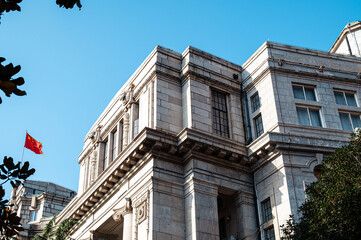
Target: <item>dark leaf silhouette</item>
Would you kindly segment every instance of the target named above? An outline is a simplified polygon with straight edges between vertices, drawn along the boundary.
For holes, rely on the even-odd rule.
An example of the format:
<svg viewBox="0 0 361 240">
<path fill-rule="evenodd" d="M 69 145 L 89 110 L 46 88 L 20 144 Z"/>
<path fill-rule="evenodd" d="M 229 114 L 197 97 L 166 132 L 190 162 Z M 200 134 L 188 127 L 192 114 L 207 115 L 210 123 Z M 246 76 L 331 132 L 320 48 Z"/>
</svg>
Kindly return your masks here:
<svg viewBox="0 0 361 240">
<path fill-rule="evenodd" d="M 4 92 L 7 97 L 10 97 L 12 93 L 13 93 L 18 96 L 22 96 L 26 95 L 26 92 L 17 88 L 22 85 L 23 85 L 25 81 L 22 77 L 20 77 L 13 79 L 13 76 L 17 74 L 22 69 L 19 65 L 14 67 L 12 63 L 9 64 L 4 66 L 2 63 L 5 59 L 6 58 L 0 58 L 0 89 Z M 0 97 L 0 99 L 0 104 L 2 101 Z"/>
</svg>

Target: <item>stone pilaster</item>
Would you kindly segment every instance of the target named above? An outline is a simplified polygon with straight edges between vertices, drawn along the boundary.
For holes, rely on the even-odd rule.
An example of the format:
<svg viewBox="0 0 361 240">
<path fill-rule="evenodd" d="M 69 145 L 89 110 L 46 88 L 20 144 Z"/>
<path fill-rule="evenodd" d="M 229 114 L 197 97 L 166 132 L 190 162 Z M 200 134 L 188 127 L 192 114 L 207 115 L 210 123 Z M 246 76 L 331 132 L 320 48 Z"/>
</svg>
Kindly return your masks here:
<svg viewBox="0 0 361 240">
<path fill-rule="evenodd" d="M 97 155 L 97 150 L 93 150 L 92 155 L 91 153 L 90 164 L 90 182 L 89 186 L 90 185 L 95 181 L 96 175 L 96 171 Z"/>
<path fill-rule="evenodd" d="M 123 236 L 122 240 L 132 240 L 133 222 L 133 209 L 131 205 L 131 201 L 130 198 L 126 198 L 126 203 L 123 207 L 118 209 L 114 209 L 113 219 L 118 222 L 119 220 L 120 222 L 122 218 L 123 220 Z"/>
<path fill-rule="evenodd" d="M 125 113 L 124 115 L 123 126 L 123 147 L 126 148 L 128 144 L 129 138 L 129 130 L 130 120 L 129 113 Z"/>
<path fill-rule="evenodd" d="M 238 235 L 238 239 L 243 239 L 248 240 L 257 238 L 257 216 L 256 212 L 255 199 L 253 193 L 239 191 L 235 196 L 236 209 L 237 213 L 237 222 L 238 230 L 237 228 Z"/>
<path fill-rule="evenodd" d="M 186 182 L 185 190 L 186 230 L 186 240 L 199 239 L 219 239 L 219 231 L 218 220 L 217 203 L 218 187 L 207 182 L 204 182 L 193 178 Z"/>
</svg>

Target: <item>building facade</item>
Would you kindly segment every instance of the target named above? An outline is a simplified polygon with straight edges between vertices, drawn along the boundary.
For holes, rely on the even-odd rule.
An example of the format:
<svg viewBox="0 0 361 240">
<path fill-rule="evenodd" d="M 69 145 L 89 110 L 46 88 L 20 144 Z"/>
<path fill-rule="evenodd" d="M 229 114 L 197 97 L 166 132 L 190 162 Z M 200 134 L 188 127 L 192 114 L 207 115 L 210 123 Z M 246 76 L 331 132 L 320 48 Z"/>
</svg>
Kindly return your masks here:
<svg viewBox="0 0 361 240">
<path fill-rule="evenodd" d="M 24 229 L 25 230 L 19 233 L 18 239 L 23 240 L 33 239 L 34 235 L 38 233 L 41 233 L 44 227 L 54 215 L 59 213 L 71 200 L 76 194 L 74 191 L 49 182 L 26 180 L 21 185 L 16 188 L 13 188 L 11 194 L 10 203 L 14 211 L 17 211 L 17 215 L 21 217 L 21 223 Z"/>
<path fill-rule="evenodd" d="M 92 127 L 85 138 L 83 151 L 79 154 L 80 174 L 78 195 L 59 215 L 58 222 L 69 217 L 79 220 L 70 232 L 73 239 L 112 239 L 121 240 L 169 239 L 173 240 L 190 239 L 230 240 L 241 239 L 280 239 L 281 233 L 280 227 L 293 213 L 297 219 L 297 209 L 305 199 L 305 186 L 315 180 L 314 169 L 327 155 L 348 142 L 353 129 L 361 126 L 360 116 L 361 112 L 361 59 L 356 50 L 361 46 L 361 22 L 356 22 L 346 26 L 329 52 L 318 51 L 270 42 L 266 42 L 241 66 L 191 47 L 180 53 L 158 46 L 151 53 L 114 97 Z"/>
</svg>

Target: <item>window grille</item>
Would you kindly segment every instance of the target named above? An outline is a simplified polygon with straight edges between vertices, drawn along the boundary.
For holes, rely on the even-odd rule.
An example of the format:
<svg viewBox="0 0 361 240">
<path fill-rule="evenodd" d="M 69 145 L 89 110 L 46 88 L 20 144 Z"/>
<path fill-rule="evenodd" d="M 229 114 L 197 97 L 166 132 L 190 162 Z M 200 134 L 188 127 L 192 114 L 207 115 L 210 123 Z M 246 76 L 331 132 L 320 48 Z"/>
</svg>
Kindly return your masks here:
<svg viewBox="0 0 361 240">
<path fill-rule="evenodd" d="M 222 93 L 214 91 L 212 91 L 212 102 L 213 122 L 213 127 L 214 133 L 218 134 L 225 137 L 229 137 L 228 115 L 227 108 L 227 102 L 226 95 Z"/>
</svg>

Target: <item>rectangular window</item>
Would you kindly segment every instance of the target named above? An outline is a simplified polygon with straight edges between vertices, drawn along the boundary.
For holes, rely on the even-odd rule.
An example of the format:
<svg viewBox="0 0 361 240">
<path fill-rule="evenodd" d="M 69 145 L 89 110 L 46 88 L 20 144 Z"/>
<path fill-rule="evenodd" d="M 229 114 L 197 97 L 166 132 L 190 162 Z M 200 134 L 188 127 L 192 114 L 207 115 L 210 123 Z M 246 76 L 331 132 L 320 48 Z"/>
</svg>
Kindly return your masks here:
<svg viewBox="0 0 361 240">
<path fill-rule="evenodd" d="M 342 127 L 343 130 L 351 130 L 351 131 L 356 128 L 361 127 L 361 123 L 360 116 L 361 115 L 348 113 L 340 112 L 339 113 L 340 118 Z"/>
<path fill-rule="evenodd" d="M 316 101 L 315 88 L 313 87 L 308 86 L 292 85 L 294 96 L 297 99 L 307 100 L 312 101 Z"/>
<path fill-rule="evenodd" d="M 108 141 L 105 141 L 104 144 L 103 160 L 103 171 L 107 168 L 108 164 Z"/>
<path fill-rule="evenodd" d="M 227 106 L 227 101 L 226 96 L 225 94 L 214 91 L 212 91 L 212 103 L 213 123 L 213 129 L 214 133 L 218 134 L 225 137 L 229 137 L 228 117 Z"/>
<path fill-rule="evenodd" d="M 112 136 L 112 140 L 113 144 L 112 149 L 112 161 L 116 158 L 118 154 L 117 150 L 119 149 L 117 149 L 118 143 L 118 132 L 117 130 L 115 131 L 111 134 Z"/>
<path fill-rule="evenodd" d="M 29 219 L 30 222 L 37 221 L 37 215 L 38 211 L 36 210 L 34 211 L 30 211 L 30 221 Z"/>
<path fill-rule="evenodd" d="M 265 230 L 265 239 L 268 240 L 275 240 L 274 228 L 272 227 Z"/>
<path fill-rule="evenodd" d="M 356 94 L 347 92 L 341 91 L 334 91 L 334 95 L 336 100 L 336 103 L 342 105 L 354 106 L 357 107 L 356 98 L 355 100 L 355 95 Z"/>
<path fill-rule="evenodd" d="M 263 134 L 264 131 L 263 126 L 262 120 L 262 116 L 261 114 L 259 115 L 258 116 L 254 118 L 254 122 L 255 126 L 256 137 L 258 137 Z"/>
<path fill-rule="evenodd" d="M 251 97 L 251 100 L 252 112 L 254 112 L 260 108 L 260 102 L 258 93 L 255 94 L 255 95 Z"/>
<path fill-rule="evenodd" d="M 261 202 L 262 213 L 263 217 L 263 221 L 264 223 L 269 221 L 269 220 L 273 219 L 271 204 L 269 197 L 268 199 L 264 200 L 266 201 Z"/>
<path fill-rule="evenodd" d="M 138 135 L 139 131 L 139 105 L 138 103 L 134 103 L 133 106 L 133 139 Z"/>
<path fill-rule="evenodd" d="M 298 119 L 300 125 L 313 126 L 322 127 L 322 125 L 319 110 L 317 109 L 306 107 L 296 107 Z"/>
<path fill-rule="evenodd" d="M 119 134 L 118 138 L 119 138 L 118 142 L 119 144 L 118 149 L 119 147 L 119 152 L 122 152 L 123 150 L 123 128 L 124 128 L 123 124 L 123 120 L 122 120 L 119 125 L 119 129 L 118 134 Z"/>
</svg>

